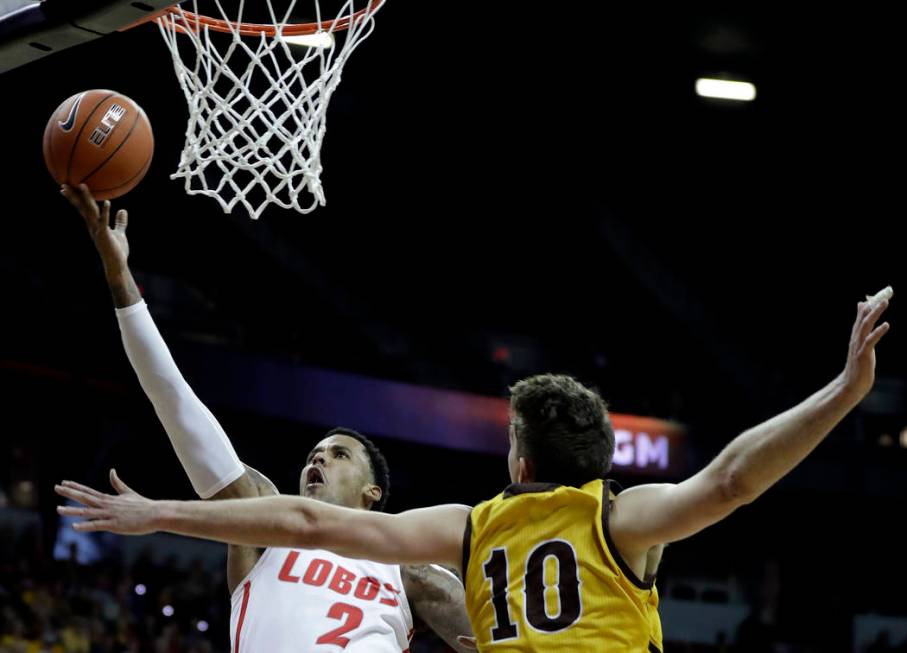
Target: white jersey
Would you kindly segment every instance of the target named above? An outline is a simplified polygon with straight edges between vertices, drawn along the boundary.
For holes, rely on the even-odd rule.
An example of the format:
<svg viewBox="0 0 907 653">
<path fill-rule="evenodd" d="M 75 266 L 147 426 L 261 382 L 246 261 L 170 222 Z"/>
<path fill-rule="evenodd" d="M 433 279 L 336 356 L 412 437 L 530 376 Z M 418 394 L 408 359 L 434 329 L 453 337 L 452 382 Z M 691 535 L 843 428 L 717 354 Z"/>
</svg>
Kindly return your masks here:
<svg viewBox="0 0 907 653">
<path fill-rule="evenodd" d="M 408 651 L 412 628 L 412 618 L 404 590 L 399 566 L 341 557 L 328 551 L 268 548 L 232 595 L 231 636 L 231 653 L 399 653 Z"/>
</svg>

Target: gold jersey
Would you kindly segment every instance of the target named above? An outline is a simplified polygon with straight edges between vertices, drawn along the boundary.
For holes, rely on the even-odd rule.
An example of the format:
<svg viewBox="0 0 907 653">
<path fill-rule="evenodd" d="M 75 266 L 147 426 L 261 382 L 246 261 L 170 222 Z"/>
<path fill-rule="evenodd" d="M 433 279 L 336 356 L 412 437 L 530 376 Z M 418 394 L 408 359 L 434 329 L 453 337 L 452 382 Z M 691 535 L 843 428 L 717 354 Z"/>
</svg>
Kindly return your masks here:
<svg viewBox="0 0 907 653">
<path fill-rule="evenodd" d="M 515 653 L 566 651 L 577 653 L 662 651 L 661 627 L 657 611 L 658 595 L 653 583 L 638 579 L 618 554 L 608 531 L 608 515 L 613 497 L 608 482 L 596 480 L 579 487 L 535 483 L 510 485 L 502 494 L 473 508 L 464 537 L 463 573 L 465 581 L 467 610 L 480 651 Z"/>
</svg>

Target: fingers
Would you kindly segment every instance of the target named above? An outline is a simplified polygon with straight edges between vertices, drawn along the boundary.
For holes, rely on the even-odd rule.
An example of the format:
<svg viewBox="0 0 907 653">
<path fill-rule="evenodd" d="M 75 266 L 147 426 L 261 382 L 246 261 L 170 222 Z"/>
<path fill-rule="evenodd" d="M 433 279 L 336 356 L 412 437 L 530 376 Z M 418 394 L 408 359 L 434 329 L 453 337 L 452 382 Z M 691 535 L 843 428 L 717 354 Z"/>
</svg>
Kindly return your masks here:
<svg viewBox="0 0 907 653">
<path fill-rule="evenodd" d="M 863 310 L 864 314 L 860 324 L 859 335 L 861 341 L 865 341 L 875 327 L 877 321 L 888 307 L 889 304 L 887 298 L 876 303 L 875 301 L 866 302 Z"/>
<path fill-rule="evenodd" d="M 109 228 L 110 222 L 110 209 L 111 205 L 109 200 L 105 200 L 101 206 L 101 213 L 100 218 L 101 226 Z"/>
<path fill-rule="evenodd" d="M 875 346 L 888 331 L 890 326 L 887 322 L 877 326 L 878 321 L 889 305 L 889 301 L 893 296 L 892 286 L 888 286 L 872 296 L 867 296 L 867 301 L 858 303 L 858 314 L 853 329 L 851 339 L 851 355 L 861 356 L 873 351 Z"/>
<path fill-rule="evenodd" d="M 115 230 L 121 232 L 125 233 L 128 223 L 128 214 L 126 210 L 121 209 L 116 213 L 115 220 Z"/>
<path fill-rule="evenodd" d="M 111 486 L 117 491 L 118 494 L 135 493 L 132 489 L 119 478 L 114 468 L 111 468 L 109 475 Z"/>
<path fill-rule="evenodd" d="M 457 642 L 462 646 L 469 649 L 473 650 L 477 650 L 476 639 L 472 637 L 460 635 L 457 638 Z"/>
<path fill-rule="evenodd" d="M 82 195 L 79 190 L 65 184 L 61 186 L 61 193 L 75 209 L 77 209 L 89 227 L 93 227 L 94 217 L 91 212 L 91 207 L 83 205 Z"/>
<path fill-rule="evenodd" d="M 857 315 L 852 328 L 851 339 L 851 343 L 856 342 L 859 334 L 864 317 L 868 308 L 868 302 L 858 302 L 857 307 Z"/>
<path fill-rule="evenodd" d="M 87 493 L 68 486 L 56 485 L 54 489 L 57 494 L 87 506 L 94 507 L 98 507 L 100 504 L 100 499 Z"/>
<path fill-rule="evenodd" d="M 74 530 L 87 532 L 105 530 L 111 530 L 115 524 L 115 519 L 111 517 L 109 512 L 100 509 L 71 506 L 57 506 L 57 512 L 62 516 L 79 517 L 83 517 L 86 521 L 77 522 L 72 525 Z"/>
<path fill-rule="evenodd" d="M 87 184 L 82 183 L 78 185 L 77 192 L 82 204 L 87 207 L 93 207 L 97 208 L 97 204 Z"/>
<path fill-rule="evenodd" d="M 116 526 L 116 521 L 113 519 L 99 519 L 90 521 L 77 522 L 73 524 L 73 529 L 77 531 L 84 532 L 109 531 L 114 531 Z"/>
<path fill-rule="evenodd" d="M 874 348 L 882 337 L 889 331 L 890 327 L 889 323 L 885 322 L 872 331 L 867 338 L 864 346 L 864 350 L 870 350 Z"/>
<path fill-rule="evenodd" d="M 64 183 L 61 187 L 61 193 L 70 203 L 72 205 L 77 208 L 80 208 L 77 193 L 69 186 Z"/>
<path fill-rule="evenodd" d="M 871 303 L 876 303 L 885 300 L 890 300 L 893 296 L 893 288 L 890 286 L 886 286 L 886 287 L 871 297 L 867 295 L 867 300 Z"/>
<path fill-rule="evenodd" d="M 88 508 L 81 506 L 57 506 L 57 513 L 63 516 L 78 517 L 82 517 L 90 519 L 105 518 L 109 518 L 109 513 L 105 510 L 97 508 Z"/>
<path fill-rule="evenodd" d="M 100 217 L 100 213 L 97 205 L 87 185 L 81 183 L 78 187 L 74 187 L 64 184 L 61 187 L 61 193 L 70 203 L 75 208 L 79 211 L 92 233 L 97 229 L 98 224 Z"/>
<path fill-rule="evenodd" d="M 77 206 L 88 224 L 91 228 L 96 229 L 100 220 L 100 212 L 97 204 L 88 186 L 84 183 L 79 185 L 75 192 L 75 196 L 77 199 Z"/>
<path fill-rule="evenodd" d="M 79 189 L 66 184 L 61 184 L 61 193 L 72 205 L 78 209 L 82 209 L 82 196 Z"/>
<path fill-rule="evenodd" d="M 111 496 L 88 486 L 73 481 L 65 480 L 60 484 L 65 487 L 69 487 L 93 496 L 99 498 L 103 498 Z"/>
<path fill-rule="evenodd" d="M 86 532 L 113 530 L 116 525 L 116 521 L 109 505 L 105 500 L 111 498 L 111 495 L 104 494 L 87 486 L 71 481 L 64 481 L 60 484 L 55 485 L 54 489 L 57 494 L 73 501 L 83 504 L 79 506 L 57 506 L 58 515 L 70 517 L 80 517 L 87 520 L 73 524 L 74 530 Z M 111 480 L 123 488 L 129 489 L 116 475 L 114 470 L 111 470 Z"/>
</svg>

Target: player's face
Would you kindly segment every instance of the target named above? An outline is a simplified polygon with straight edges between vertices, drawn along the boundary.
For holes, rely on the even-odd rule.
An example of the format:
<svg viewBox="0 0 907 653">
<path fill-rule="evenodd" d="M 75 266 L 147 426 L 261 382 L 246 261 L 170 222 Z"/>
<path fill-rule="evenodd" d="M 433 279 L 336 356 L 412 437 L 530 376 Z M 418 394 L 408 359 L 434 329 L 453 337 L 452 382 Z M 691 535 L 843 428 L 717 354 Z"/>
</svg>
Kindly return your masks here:
<svg viewBox="0 0 907 653">
<path fill-rule="evenodd" d="M 363 445 L 356 439 L 346 435 L 336 434 L 328 437 L 317 444 L 310 452 L 300 477 L 300 495 L 337 505 L 355 508 L 366 508 L 363 491 L 373 485 L 368 455 Z"/>
</svg>

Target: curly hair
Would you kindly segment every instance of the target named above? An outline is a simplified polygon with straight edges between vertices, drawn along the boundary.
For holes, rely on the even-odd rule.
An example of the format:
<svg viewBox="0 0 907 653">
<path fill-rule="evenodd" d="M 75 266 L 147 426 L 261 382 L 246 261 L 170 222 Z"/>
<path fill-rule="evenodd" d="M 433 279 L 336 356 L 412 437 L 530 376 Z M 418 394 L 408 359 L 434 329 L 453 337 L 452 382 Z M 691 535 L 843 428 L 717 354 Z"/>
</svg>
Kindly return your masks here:
<svg viewBox="0 0 907 653">
<path fill-rule="evenodd" d="M 532 461 L 536 481 L 576 486 L 604 477 L 610 470 L 615 448 L 615 438 L 605 402 L 597 392 L 584 386 L 573 378 L 565 375 L 543 374 L 521 380 L 510 389 L 518 453 Z"/>
</svg>

